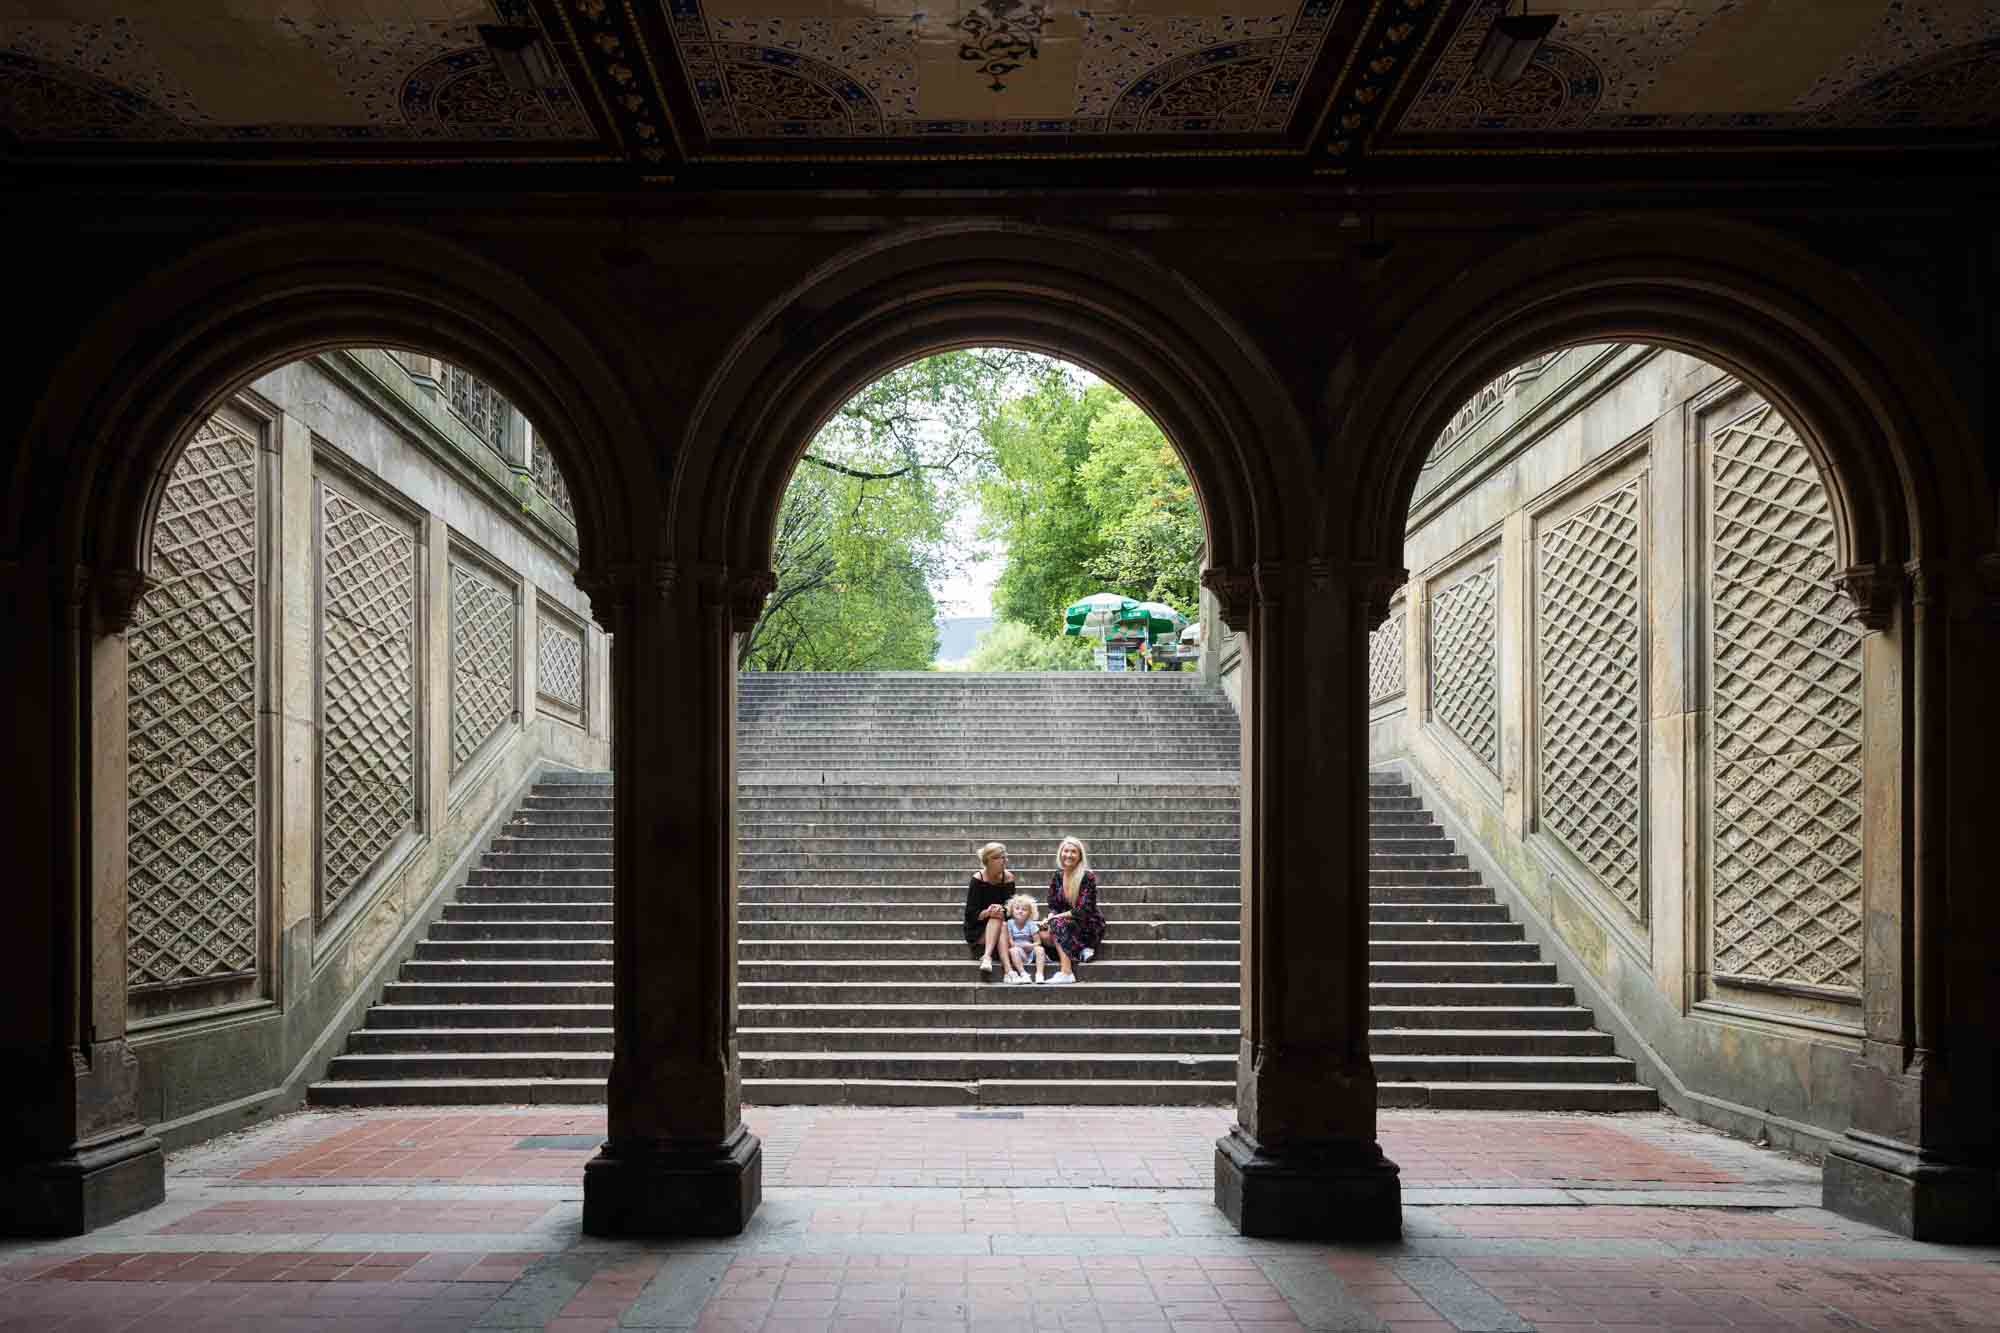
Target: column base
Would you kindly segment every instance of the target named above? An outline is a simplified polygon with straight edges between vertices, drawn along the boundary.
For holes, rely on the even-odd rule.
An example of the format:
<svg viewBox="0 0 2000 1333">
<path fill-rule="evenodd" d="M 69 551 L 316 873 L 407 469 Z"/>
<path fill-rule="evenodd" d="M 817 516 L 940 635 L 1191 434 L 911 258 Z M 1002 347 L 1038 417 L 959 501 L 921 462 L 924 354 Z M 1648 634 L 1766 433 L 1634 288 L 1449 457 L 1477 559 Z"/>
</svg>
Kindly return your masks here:
<svg viewBox="0 0 2000 1333">
<path fill-rule="evenodd" d="M 164 1157 L 158 1138 L 136 1130 L 131 1136 L 79 1149 L 61 1158 L 0 1165 L 0 1235 L 75 1236 L 100 1228 L 164 1202 Z"/>
<path fill-rule="evenodd" d="M 1970 1243 L 2000 1238 L 2000 1214 L 1996 1214 L 1996 1168 L 1941 1161 L 1900 1145 L 1850 1133 L 1828 1149 L 1823 1160 L 1823 1206 L 1830 1211 L 1915 1240 L 1943 1243 Z"/>
<path fill-rule="evenodd" d="M 1399 1168 L 1385 1157 L 1374 1140 L 1332 1143 L 1274 1153 L 1265 1150 L 1239 1126 L 1217 1142 L 1215 1165 L 1215 1204 L 1244 1236 L 1368 1240 L 1391 1240 L 1401 1236 Z"/>
<path fill-rule="evenodd" d="M 742 1233 L 761 1201 L 761 1141 L 741 1125 L 719 1144 L 630 1152 L 610 1143 L 585 1168 L 582 1231 L 592 1235 L 726 1236 Z"/>
</svg>

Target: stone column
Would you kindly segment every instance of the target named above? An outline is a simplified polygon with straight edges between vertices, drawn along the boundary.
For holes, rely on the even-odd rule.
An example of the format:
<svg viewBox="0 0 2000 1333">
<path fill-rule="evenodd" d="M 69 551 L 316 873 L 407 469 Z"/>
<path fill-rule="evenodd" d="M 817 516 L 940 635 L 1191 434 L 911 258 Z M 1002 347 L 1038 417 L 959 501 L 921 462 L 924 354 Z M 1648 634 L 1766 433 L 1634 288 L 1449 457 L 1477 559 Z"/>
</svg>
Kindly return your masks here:
<svg viewBox="0 0 2000 1333">
<path fill-rule="evenodd" d="M 143 582 L 135 571 L 94 572 L 40 559 L 0 560 L 0 613 L 9 627 L 9 650 L 0 656 L 0 687 L 12 701 L 9 802 L 15 833 L 9 844 L 10 886 L 0 920 L 14 945 L 0 975 L 0 1054 L 10 1082 L 0 1125 L 0 1229 L 9 1234 L 77 1235 L 151 1206 L 164 1199 L 163 1155 L 137 1114 L 137 1064 L 127 1045 L 125 1017 L 125 635 Z"/>
<path fill-rule="evenodd" d="M 612 748 L 617 782 L 614 821 L 614 1054 L 608 1089 L 609 1141 L 586 1169 L 583 1229 L 590 1234 L 726 1235 L 741 1232 L 761 1200 L 761 1144 L 740 1122 L 740 1074 L 735 1038 L 734 624 L 751 624 L 770 586 L 769 576 L 731 578 L 725 570 L 688 571 L 670 562 L 653 562 L 577 578 L 610 636 L 615 715 Z"/>
<path fill-rule="evenodd" d="M 1368 1053 L 1368 639 L 1406 575 L 1400 570 L 1337 567 L 1315 560 L 1204 574 L 1225 620 L 1242 633 L 1243 896 L 1241 1022 L 1236 1125 L 1217 1145 L 1215 1202 L 1244 1235 L 1391 1238 L 1400 1234 L 1399 1172 L 1376 1142 L 1376 1083 Z"/>
<path fill-rule="evenodd" d="M 1997 1123 L 1993 1015 L 2000 1012 L 2000 976 L 1991 959 L 1999 913 L 1993 902 L 1990 836 L 1993 737 L 2000 734 L 2000 703 L 1992 684 L 2000 674 L 2000 556 L 1962 565 L 1913 565 L 1907 572 L 1864 566 L 1839 576 L 1869 633 L 1863 644 L 1868 739 L 1864 767 L 1864 1044 L 1853 1068 L 1852 1126 L 1823 1159 L 1823 1203 L 1829 1209 L 1916 1239 L 1945 1242 L 1992 1239 L 1996 1234 Z"/>
</svg>

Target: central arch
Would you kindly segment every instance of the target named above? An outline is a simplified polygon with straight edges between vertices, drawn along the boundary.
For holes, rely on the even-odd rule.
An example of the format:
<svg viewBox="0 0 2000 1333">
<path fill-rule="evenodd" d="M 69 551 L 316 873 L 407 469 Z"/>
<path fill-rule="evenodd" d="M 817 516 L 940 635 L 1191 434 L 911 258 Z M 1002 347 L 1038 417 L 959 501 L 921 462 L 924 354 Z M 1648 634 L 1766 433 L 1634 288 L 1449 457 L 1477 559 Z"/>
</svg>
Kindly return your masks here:
<svg viewBox="0 0 2000 1333">
<path fill-rule="evenodd" d="M 1091 235 L 1049 229 L 966 224 L 904 233 L 856 250 L 816 270 L 764 311 L 733 344 L 691 418 L 670 491 L 676 558 L 746 572 L 768 564 L 774 518 L 790 472 L 818 429 L 852 395 L 884 372 L 928 354 L 982 344 L 1042 352 L 1081 364 L 1124 392 L 1157 422 L 1181 455 L 1201 498 L 1213 568 L 1238 568 L 1283 557 L 1287 524 L 1280 498 L 1307 493 L 1307 430 L 1289 392 L 1246 335 L 1194 285 L 1147 256 Z"/>
</svg>

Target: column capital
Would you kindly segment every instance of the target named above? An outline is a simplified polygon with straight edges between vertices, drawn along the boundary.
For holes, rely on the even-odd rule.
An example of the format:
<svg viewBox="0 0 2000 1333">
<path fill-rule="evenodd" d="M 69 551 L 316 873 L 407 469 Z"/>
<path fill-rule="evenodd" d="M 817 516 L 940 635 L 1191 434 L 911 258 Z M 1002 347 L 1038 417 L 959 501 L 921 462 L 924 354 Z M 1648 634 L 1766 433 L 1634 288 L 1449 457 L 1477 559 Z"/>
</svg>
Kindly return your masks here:
<svg viewBox="0 0 2000 1333">
<path fill-rule="evenodd" d="M 671 596 L 679 578 L 679 566 L 672 560 L 612 563 L 592 569 L 578 569 L 574 581 L 590 600 L 593 620 L 608 633 L 615 635 L 632 627 L 633 616 L 644 598 L 662 604 Z"/>
<path fill-rule="evenodd" d="M 1987 553 L 1965 560 L 1918 560 L 1905 565 L 1911 606 L 1954 619 L 1985 621 L 2000 620 L 2000 553 Z"/>
<path fill-rule="evenodd" d="M 727 611 L 733 630 L 745 633 L 754 627 L 777 583 L 776 572 L 767 569 L 751 570 L 733 570 L 725 564 L 715 563 L 702 566 L 700 572 L 703 606 Z"/>
<path fill-rule="evenodd" d="M 1395 594 L 1409 581 L 1407 568 L 1368 562 L 1339 563 L 1324 557 L 1314 557 L 1308 562 L 1308 572 L 1315 595 L 1324 596 L 1333 592 L 1338 581 L 1361 612 L 1366 630 L 1372 632 L 1386 622 Z"/>
<path fill-rule="evenodd" d="M 1870 632 L 1880 632 L 1887 628 L 1905 588 L 1906 577 L 1903 571 L 1889 565 L 1865 564 L 1842 569 L 1833 575 L 1833 582 L 1852 602 L 1851 618 Z"/>
<path fill-rule="evenodd" d="M 1256 598 L 1256 577 L 1252 570 L 1212 567 L 1201 570 L 1201 585 L 1215 597 L 1221 618 L 1231 630 L 1240 633 L 1247 629 L 1250 609 Z"/>
<path fill-rule="evenodd" d="M 115 569 L 96 573 L 94 580 L 98 610 L 106 629 L 114 633 L 123 633 L 129 629 L 136 615 L 140 600 L 149 586 L 145 573 L 135 569 Z"/>
</svg>

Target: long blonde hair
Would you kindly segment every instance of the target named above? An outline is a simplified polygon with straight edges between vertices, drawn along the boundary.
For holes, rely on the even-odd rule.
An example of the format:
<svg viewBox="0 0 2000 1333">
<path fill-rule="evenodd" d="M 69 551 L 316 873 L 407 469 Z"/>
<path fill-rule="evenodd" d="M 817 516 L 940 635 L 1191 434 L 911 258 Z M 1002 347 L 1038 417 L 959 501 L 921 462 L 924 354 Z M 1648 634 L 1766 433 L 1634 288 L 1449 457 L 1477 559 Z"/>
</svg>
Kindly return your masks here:
<svg viewBox="0 0 2000 1333">
<path fill-rule="evenodd" d="M 1081 839 L 1072 835 L 1065 835 L 1059 841 L 1057 851 L 1057 867 L 1063 878 L 1063 890 L 1071 905 L 1075 906 L 1084 875 L 1090 872 L 1087 846 Z M 1062 871 L 1060 856 L 1062 848 L 1073 843 L 1079 851 L 1078 863 L 1072 870 Z"/>
</svg>

